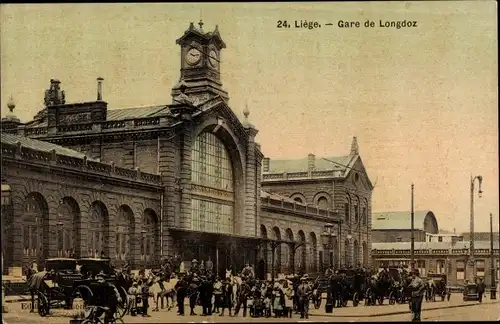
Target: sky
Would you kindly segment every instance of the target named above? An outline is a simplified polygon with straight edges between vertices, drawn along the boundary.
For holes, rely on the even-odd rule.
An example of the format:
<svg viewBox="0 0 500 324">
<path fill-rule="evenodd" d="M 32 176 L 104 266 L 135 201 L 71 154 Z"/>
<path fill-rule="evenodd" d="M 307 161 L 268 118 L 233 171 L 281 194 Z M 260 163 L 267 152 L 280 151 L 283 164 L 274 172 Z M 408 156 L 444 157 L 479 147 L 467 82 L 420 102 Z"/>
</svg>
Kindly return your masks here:
<svg viewBox="0 0 500 324">
<path fill-rule="evenodd" d="M 69 102 L 95 101 L 97 76 L 104 77 L 103 97 L 108 103 L 108 109 L 167 104 L 171 102 L 170 89 L 180 80 L 180 47 L 174 43 L 192 23 L 203 19 L 205 31 L 214 30 L 216 24 L 227 47 L 221 54 L 221 79 L 230 97 L 229 105 L 240 118 L 246 104 L 250 111 L 249 119 L 259 130 L 258 138 L 265 156 L 272 158 L 304 158 L 309 152 L 321 156 L 348 155 L 353 135 L 357 137 L 363 162 L 375 187 L 372 198 L 373 212 L 410 210 L 410 183 L 415 185 L 415 210 L 433 210 L 441 228 L 460 232 L 469 230 L 471 175 L 483 175 L 483 199 L 475 198 L 476 231 L 489 231 L 489 212 L 493 213 L 497 227 L 499 207 L 498 166 L 497 9 L 494 1 L 451 2 L 246 3 L 164 4 L 47 4 L 1 5 L 0 47 L 2 117 L 7 113 L 6 102 L 12 94 L 17 106 L 15 113 L 23 122 L 29 121 L 43 106 L 44 92 L 51 78 L 58 78 Z M 322 25 L 319 29 L 277 28 L 277 20 L 284 20 L 293 25 L 296 20 L 316 21 Z M 379 28 L 380 21 L 417 21 L 417 28 Z M 339 20 L 361 22 L 361 28 L 338 28 Z M 363 23 L 372 20 L 377 27 L 364 29 Z"/>
</svg>

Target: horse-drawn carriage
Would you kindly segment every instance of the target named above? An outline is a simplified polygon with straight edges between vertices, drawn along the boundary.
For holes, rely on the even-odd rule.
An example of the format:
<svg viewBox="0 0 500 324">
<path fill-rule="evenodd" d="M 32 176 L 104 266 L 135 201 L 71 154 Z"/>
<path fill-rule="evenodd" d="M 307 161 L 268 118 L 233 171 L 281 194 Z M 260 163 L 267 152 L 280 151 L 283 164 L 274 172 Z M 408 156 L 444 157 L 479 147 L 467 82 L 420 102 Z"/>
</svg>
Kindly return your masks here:
<svg viewBox="0 0 500 324">
<path fill-rule="evenodd" d="M 51 308 L 72 308 L 74 298 L 82 298 L 86 305 L 92 296 L 92 292 L 88 286 L 81 283 L 82 276 L 76 270 L 77 260 L 68 258 L 55 258 L 45 260 L 46 270 L 33 274 L 28 283 L 29 289 L 33 296 L 37 295 L 37 309 L 40 316 L 45 316 L 49 314 Z"/>
<path fill-rule="evenodd" d="M 103 276 L 107 282 L 113 284 L 120 294 L 121 301 L 117 306 L 117 312 L 115 315 L 116 318 L 122 318 L 127 313 L 128 307 L 128 296 L 127 292 L 129 287 L 131 286 L 131 282 L 122 271 L 117 271 L 111 266 L 110 259 L 106 258 L 101 259 L 93 258 L 83 258 L 78 260 L 78 265 L 82 274 L 82 279 L 78 281 L 80 286 L 88 287 L 92 294 L 91 298 L 96 290 L 97 284 L 95 277 L 99 274 Z"/>
<path fill-rule="evenodd" d="M 354 307 L 358 307 L 360 300 L 364 299 L 363 287 L 365 279 L 365 273 L 358 270 L 350 269 L 343 269 L 339 271 L 340 274 L 344 274 L 344 285 L 343 304 L 344 308 L 347 304 L 347 301 L 352 301 Z"/>
<path fill-rule="evenodd" d="M 426 290 L 426 301 L 435 301 L 435 296 L 440 296 L 443 302 L 447 297 L 449 301 L 451 295 L 447 288 L 447 276 L 444 274 L 435 274 L 432 273 L 428 274 Z"/>
</svg>

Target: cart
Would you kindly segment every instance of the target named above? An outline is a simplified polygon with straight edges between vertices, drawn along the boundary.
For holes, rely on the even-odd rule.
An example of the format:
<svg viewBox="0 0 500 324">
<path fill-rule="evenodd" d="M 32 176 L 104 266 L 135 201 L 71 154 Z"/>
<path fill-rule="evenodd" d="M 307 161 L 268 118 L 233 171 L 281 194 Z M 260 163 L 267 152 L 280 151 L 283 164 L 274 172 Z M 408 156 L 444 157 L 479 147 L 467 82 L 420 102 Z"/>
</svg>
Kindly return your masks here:
<svg viewBox="0 0 500 324">
<path fill-rule="evenodd" d="M 477 287 L 477 284 L 473 283 L 469 283 L 464 286 L 463 296 L 463 300 L 466 301 L 478 301 L 479 299 L 479 295 Z"/>
</svg>

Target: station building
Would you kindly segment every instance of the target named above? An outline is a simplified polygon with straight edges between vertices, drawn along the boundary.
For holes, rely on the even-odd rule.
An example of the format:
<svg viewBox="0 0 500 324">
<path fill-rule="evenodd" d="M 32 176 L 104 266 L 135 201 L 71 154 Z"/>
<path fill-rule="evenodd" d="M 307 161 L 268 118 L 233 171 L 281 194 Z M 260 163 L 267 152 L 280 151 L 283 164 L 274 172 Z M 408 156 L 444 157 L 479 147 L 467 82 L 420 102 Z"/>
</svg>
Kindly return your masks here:
<svg viewBox="0 0 500 324">
<path fill-rule="evenodd" d="M 338 165 L 319 166 L 289 174 L 279 168 L 272 172 L 256 140 L 258 129 L 249 122 L 249 109 L 244 109 L 245 120 L 240 121 L 229 103 L 229 96 L 222 86 L 220 68 L 224 63 L 220 53 L 226 46 L 217 27 L 208 33 L 192 23 L 176 42 L 180 46 L 181 68 L 179 81 L 171 90 L 171 102 L 157 106 L 110 109 L 103 97 L 103 78 L 97 78 L 97 100 L 79 103 L 68 103 L 60 80 L 53 79 L 45 93 L 45 105 L 30 122 L 24 123 L 14 116 L 15 104 L 8 102 L 9 113 L 2 119 L 2 251 L 4 273 L 18 275 L 21 267 L 35 261 L 40 265 L 45 258 L 74 256 L 79 257 L 106 255 L 118 266 L 127 263 L 136 268 L 157 266 L 161 258 L 178 255 L 188 264 L 194 258 L 204 261 L 211 260 L 219 271 L 231 264 L 238 269 L 247 262 L 254 265 L 260 277 L 267 273 L 316 272 L 329 263 L 346 264 L 370 263 L 370 241 L 371 184 L 362 164 L 356 140 Z M 333 238 L 347 240 L 333 247 Z"/>
</svg>

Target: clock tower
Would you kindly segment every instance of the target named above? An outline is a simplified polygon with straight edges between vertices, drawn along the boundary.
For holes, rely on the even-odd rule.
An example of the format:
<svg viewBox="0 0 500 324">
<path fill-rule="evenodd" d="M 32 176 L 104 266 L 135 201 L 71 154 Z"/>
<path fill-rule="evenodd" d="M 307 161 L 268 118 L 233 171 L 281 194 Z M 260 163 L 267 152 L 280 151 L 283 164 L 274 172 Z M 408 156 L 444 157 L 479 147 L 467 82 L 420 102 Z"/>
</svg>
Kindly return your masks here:
<svg viewBox="0 0 500 324">
<path fill-rule="evenodd" d="M 181 86 L 183 93 L 189 97 L 195 105 L 202 103 L 219 94 L 224 100 L 228 101 L 228 95 L 226 91 L 222 89 L 222 84 L 220 80 L 220 50 L 226 47 L 219 33 L 217 25 L 212 33 L 203 31 L 203 23 L 201 20 L 196 28 L 191 21 L 189 28 L 185 32 L 183 36 L 175 41 L 181 48 L 181 73 L 179 83 L 172 88 L 172 97 L 176 97 L 181 94 Z"/>
</svg>

